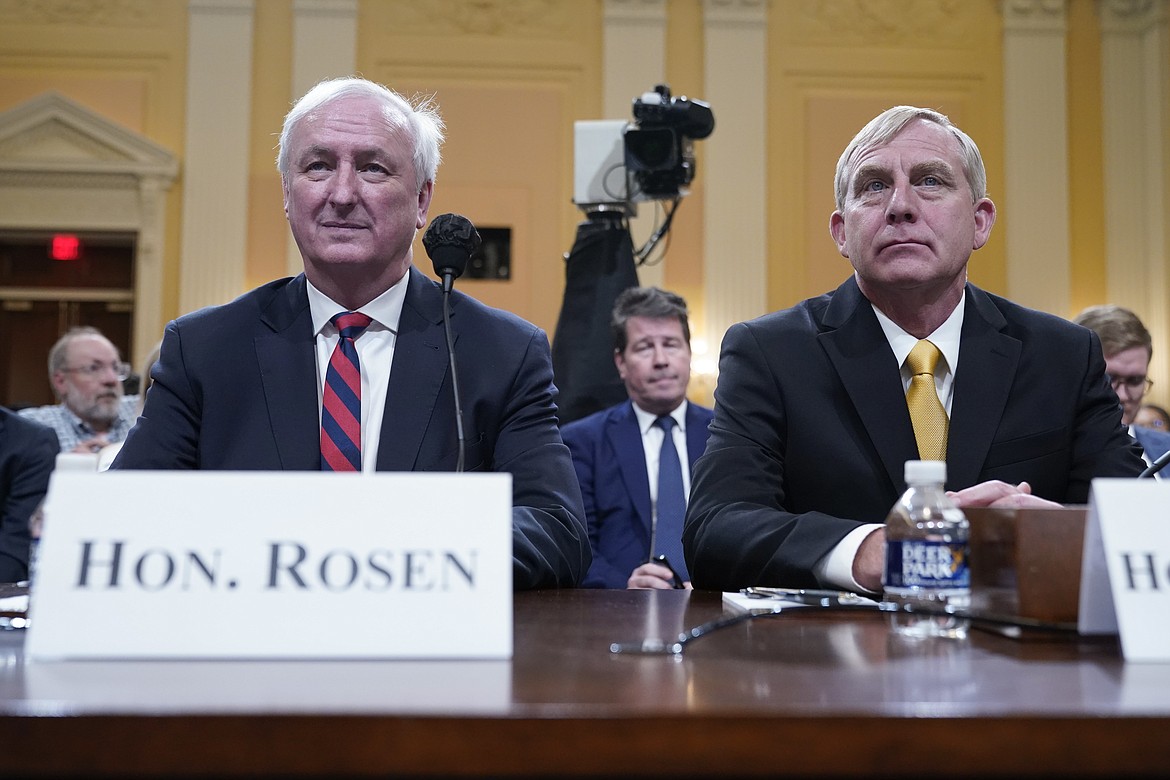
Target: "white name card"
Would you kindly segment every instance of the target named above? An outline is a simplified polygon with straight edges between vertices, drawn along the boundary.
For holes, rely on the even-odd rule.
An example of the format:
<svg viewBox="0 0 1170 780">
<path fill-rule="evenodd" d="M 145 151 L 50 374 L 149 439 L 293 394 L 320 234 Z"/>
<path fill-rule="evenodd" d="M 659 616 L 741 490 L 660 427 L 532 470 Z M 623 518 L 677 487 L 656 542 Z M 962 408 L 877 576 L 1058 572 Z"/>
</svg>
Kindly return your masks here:
<svg viewBox="0 0 1170 780">
<path fill-rule="evenodd" d="M 1094 479 L 1093 483 L 1085 533 L 1078 623 L 1081 634 L 1120 634 L 1123 653 L 1127 661 L 1170 661 L 1170 482 L 1150 479 Z"/>
<path fill-rule="evenodd" d="M 323 472 L 120 472 L 56 472 L 51 480 L 30 606 L 26 650 L 30 658 L 135 658 L 508 659 L 512 653 L 512 553 L 511 474 L 339 474 Z"/>
</svg>

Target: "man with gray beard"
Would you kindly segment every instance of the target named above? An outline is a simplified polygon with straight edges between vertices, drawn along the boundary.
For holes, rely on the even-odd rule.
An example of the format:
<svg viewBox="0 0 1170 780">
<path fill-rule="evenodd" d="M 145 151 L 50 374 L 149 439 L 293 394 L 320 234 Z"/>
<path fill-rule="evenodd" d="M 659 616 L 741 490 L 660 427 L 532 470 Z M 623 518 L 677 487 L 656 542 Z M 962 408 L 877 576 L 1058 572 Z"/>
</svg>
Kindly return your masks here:
<svg viewBox="0 0 1170 780">
<path fill-rule="evenodd" d="M 124 396 L 123 382 L 130 374 L 130 366 L 122 360 L 118 350 L 100 331 L 92 327 L 74 327 L 56 342 L 49 352 L 48 366 L 50 381 L 60 404 L 24 409 L 19 412 L 20 416 L 52 428 L 58 437 L 61 452 L 96 453 L 107 445 L 122 441 L 135 421 L 138 395 Z"/>
</svg>

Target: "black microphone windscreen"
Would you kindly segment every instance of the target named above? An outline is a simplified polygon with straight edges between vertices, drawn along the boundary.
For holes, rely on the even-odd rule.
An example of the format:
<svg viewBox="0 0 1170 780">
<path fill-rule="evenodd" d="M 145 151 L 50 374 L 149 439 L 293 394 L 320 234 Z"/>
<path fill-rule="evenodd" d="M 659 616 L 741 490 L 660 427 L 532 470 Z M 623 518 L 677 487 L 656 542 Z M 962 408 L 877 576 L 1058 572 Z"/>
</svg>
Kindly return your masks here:
<svg viewBox="0 0 1170 780">
<path fill-rule="evenodd" d="M 449 213 L 440 215 L 432 220 L 422 239 L 424 248 L 431 259 L 436 275 L 441 277 L 448 273 L 456 279 L 463 273 L 472 254 L 480 247 L 481 239 L 472 222 L 462 215 Z"/>
</svg>

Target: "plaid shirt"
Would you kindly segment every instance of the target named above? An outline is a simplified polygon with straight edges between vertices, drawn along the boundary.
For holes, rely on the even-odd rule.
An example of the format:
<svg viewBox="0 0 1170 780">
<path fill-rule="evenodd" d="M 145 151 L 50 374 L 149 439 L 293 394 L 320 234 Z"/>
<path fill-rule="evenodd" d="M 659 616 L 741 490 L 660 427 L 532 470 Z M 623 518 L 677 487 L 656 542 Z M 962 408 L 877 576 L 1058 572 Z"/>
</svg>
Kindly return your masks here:
<svg viewBox="0 0 1170 780">
<path fill-rule="evenodd" d="M 60 445 L 60 452 L 69 452 L 82 442 L 98 435 L 92 428 L 62 404 L 22 409 L 17 413 L 21 416 L 51 428 L 56 432 Z M 136 420 L 139 395 L 124 396 L 120 403 L 118 418 L 114 421 L 105 435 L 110 444 L 123 441 Z"/>
</svg>

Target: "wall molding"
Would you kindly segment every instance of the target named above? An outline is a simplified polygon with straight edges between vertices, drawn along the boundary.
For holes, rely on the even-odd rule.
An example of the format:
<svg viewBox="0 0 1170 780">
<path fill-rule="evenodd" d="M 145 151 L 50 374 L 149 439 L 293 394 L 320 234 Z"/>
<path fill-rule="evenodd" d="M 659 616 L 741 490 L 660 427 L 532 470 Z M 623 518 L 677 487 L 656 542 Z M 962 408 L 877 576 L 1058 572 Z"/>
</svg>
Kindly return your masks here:
<svg viewBox="0 0 1170 780">
<path fill-rule="evenodd" d="M 161 336 L 165 323 L 162 312 L 163 290 L 162 258 L 166 233 L 166 195 L 178 173 L 178 160 L 171 151 L 59 94 L 51 91 L 0 114 L 0 229 L 97 230 L 136 232 L 133 345 L 133 361 L 136 366 Z"/>
</svg>

